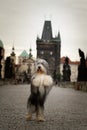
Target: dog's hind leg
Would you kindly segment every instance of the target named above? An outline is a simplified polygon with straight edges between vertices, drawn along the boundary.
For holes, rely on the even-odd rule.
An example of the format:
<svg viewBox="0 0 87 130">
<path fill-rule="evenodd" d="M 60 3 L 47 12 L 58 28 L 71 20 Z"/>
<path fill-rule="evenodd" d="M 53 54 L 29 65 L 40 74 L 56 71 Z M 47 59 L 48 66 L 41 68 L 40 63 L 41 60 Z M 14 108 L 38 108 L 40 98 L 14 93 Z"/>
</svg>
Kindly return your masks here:
<svg viewBox="0 0 87 130">
<path fill-rule="evenodd" d="M 40 104 L 37 108 L 36 117 L 37 121 L 41 121 L 41 122 L 45 121 L 44 116 L 44 106 L 40 106 Z"/>
<path fill-rule="evenodd" d="M 26 116 L 26 120 L 28 121 L 32 119 L 32 113 L 35 112 L 35 106 L 31 104 L 29 104 L 28 110 L 28 114 Z"/>
<path fill-rule="evenodd" d="M 35 104 L 34 106 L 31 102 L 31 95 L 28 99 L 27 103 L 27 107 L 28 113 L 26 116 L 26 120 L 28 121 L 32 119 L 32 114 L 35 110 Z"/>
</svg>

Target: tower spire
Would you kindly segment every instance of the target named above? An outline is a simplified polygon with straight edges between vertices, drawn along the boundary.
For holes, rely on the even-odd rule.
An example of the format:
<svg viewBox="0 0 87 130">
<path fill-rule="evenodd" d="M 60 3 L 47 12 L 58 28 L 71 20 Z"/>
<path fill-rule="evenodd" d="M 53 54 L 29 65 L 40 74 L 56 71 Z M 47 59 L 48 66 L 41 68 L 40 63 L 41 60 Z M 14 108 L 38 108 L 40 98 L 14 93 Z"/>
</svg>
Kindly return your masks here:
<svg viewBox="0 0 87 130">
<path fill-rule="evenodd" d="M 45 21 L 44 24 L 42 36 L 42 40 L 43 40 L 47 41 L 52 39 L 52 30 L 51 21 Z"/>
<path fill-rule="evenodd" d="M 58 31 L 58 39 L 61 41 L 60 31 Z"/>
<path fill-rule="evenodd" d="M 16 55 L 15 52 L 14 44 L 13 44 L 11 56 L 15 56 Z"/>
<path fill-rule="evenodd" d="M 29 52 L 29 59 L 33 58 L 32 57 L 32 49 L 30 47 Z"/>
<path fill-rule="evenodd" d="M 12 62 L 16 63 L 16 56 L 15 52 L 14 43 L 13 44 L 12 51 L 10 55 L 11 57 Z"/>
</svg>

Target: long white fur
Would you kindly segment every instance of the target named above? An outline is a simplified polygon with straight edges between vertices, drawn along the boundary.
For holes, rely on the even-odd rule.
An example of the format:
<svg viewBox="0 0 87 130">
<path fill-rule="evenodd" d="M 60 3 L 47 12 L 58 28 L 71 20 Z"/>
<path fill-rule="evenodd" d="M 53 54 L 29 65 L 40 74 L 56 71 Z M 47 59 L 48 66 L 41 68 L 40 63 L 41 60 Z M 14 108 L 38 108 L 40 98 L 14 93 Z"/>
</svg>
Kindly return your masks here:
<svg viewBox="0 0 87 130">
<path fill-rule="evenodd" d="M 34 72 L 34 73 L 31 79 L 32 85 L 35 87 L 39 87 L 39 90 L 42 96 L 44 95 L 46 89 L 46 94 L 48 94 L 53 84 L 53 80 L 51 76 L 49 75 L 47 75 L 48 64 L 45 60 L 41 59 L 37 59 L 35 63 Z M 42 73 L 37 73 L 38 67 L 41 67 L 41 70 L 44 72 Z"/>
<path fill-rule="evenodd" d="M 32 83 L 35 87 L 39 87 L 39 92 L 40 90 L 41 95 L 43 95 L 45 91 L 44 86 L 46 88 L 46 92 L 47 94 L 52 86 L 53 82 L 51 75 L 50 77 L 50 75 L 42 74 L 36 74 L 34 78 L 32 79 Z"/>
</svg>

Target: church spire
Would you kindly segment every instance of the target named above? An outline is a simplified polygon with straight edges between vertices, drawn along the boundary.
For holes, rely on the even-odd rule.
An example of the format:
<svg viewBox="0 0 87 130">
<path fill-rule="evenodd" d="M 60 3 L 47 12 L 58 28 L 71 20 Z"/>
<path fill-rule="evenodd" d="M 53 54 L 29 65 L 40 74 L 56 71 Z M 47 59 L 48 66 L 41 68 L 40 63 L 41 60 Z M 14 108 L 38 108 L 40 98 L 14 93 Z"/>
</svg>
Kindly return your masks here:
<svg viewBox="0 0 87 130">
<path fill-rule="evenodd" d="M 32 52 L 31 54 L 32 50 L 30 47 L 29 52 L 29 59 L 33 58 L 32 57 Z"/>
<path fill-rule="evenodd" d="M 13 44 L 11 56 L 15 56 L 16 54 L 15 53 L 15 49 Z"/>
<path fill-rule="evenodd" d="M 16 64 L 16 57 L 14 45 L 13 45 L 12 49 L 12 53 L 10 54 L 12 62 Z"/>
</svg>

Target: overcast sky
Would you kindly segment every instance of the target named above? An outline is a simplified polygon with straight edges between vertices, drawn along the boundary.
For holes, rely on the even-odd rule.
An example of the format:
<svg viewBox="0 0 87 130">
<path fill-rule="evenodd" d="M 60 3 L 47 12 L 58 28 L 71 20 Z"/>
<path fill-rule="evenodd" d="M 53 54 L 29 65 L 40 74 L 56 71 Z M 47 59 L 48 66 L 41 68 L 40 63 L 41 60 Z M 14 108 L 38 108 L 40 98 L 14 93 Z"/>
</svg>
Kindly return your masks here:
<svg viewBox="0 0 87 130">
<path fill-rule="evenodd" d="M 59 30 L 60 31 L 61 39 L 61 56 L 69 56 L 71 60 L 79 60 L 78 49 L 79 48 L 81 48 L 85 53 L 86 55 L 87 51 L 87 0 L 0 0 L 0 39 L 3 41 L 5 49 L 5 56 L 10 55 L 13 44 L 14 42 L 15 50 L 15 51 L 18 57 L 21 53 L 24 49 L 28 52 L 30 47 L 31 47 L 33 51 L 32 52 L 35 57 L 36 53 L 36 39 L 38 34 L 39 36 L 40 38 L 42 34 L 43 25 L 45 20 L 51 20 L 52 22 L 53 36 L 57 35 Z"/>
</svg>

